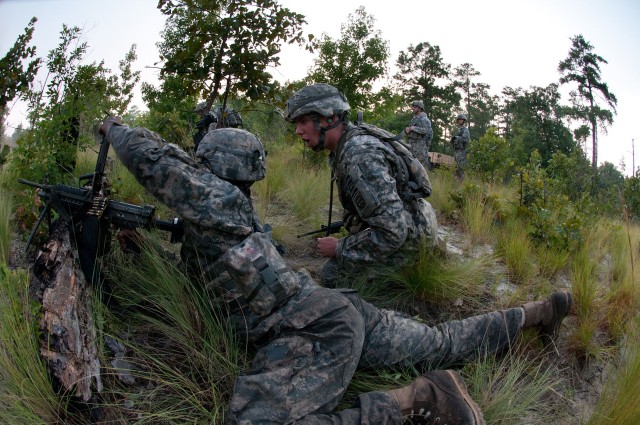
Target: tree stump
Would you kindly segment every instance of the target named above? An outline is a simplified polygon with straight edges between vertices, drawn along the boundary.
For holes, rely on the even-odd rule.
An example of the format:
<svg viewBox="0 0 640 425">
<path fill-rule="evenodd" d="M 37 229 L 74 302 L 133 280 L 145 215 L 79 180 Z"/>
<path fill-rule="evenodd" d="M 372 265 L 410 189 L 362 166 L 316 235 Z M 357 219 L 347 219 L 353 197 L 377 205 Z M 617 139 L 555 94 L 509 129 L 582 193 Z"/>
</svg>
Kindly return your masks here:
<svg viewBox="0 0 640 425">
<path fill-rule="evenodd" d="M 70 239 L 68 227 L 62 220 L 57 220 L 52 226 L 52 236 L 43 246 L 37 256 L 31 275 L 32 282 L 41 288 L 42 317 L 40 325 L 41 331 L 41 354 L 47 361 L 54 376 L 63 390 L 74 393 L 85 402 L 89 400 L 95 392 L 102 392 L 102 385 L 97 347 L 96 329 L 92 312 L 93 289 L 87 282 L 79 266 L 78 254 Z"/>
</svg>

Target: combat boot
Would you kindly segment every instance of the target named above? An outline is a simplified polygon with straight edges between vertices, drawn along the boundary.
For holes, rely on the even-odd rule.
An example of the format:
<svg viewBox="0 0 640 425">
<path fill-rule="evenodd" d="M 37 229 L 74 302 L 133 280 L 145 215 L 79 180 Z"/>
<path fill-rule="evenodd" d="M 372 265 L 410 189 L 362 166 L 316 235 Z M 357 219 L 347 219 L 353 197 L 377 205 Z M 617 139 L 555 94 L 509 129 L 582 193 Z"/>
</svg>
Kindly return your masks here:
<svg viewBox="0 0 640 425">
<path fill-rule="evenodd" d="M 417 378 L 414 382 L 406 386 L 389 392 L 399 404 L 404 425 L 428 425 L 432 424 L 445 425 L 487 425 L 479 408 L 471 398 L 461 377 L 457 372 L 449 370 L 430 371 Z"/>
<path fill-rule="evenodd" d="M 523 305 L 525 316 L 523 328 L 539 327 L 541 336 L 545 345 L 549 344 L 557 336 L 559 328 L 563 320 L 570 312 L 572 305 L 572 297 L 570 292 L 563 291 L 554 293 L 544 301 L 530 302 Z"/>
</svg>

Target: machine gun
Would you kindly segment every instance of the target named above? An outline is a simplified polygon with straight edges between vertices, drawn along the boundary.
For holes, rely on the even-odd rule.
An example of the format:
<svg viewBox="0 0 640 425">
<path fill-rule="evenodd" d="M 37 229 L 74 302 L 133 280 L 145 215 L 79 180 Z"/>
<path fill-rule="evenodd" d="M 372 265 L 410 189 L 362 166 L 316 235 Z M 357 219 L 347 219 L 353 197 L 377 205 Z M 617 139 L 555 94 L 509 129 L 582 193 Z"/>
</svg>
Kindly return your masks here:
<svg viewBox="0 0 640 425">
<path fill-rule="evenodd" d="M 325 233 L 326 236 L 340 232 L 340 231 L 343 226 L 343 221 L 338 221 L 330 223 L 329 225 L 321 225 L 320 229 L 315 230 L 302 234 L 297 235 L 298 238 L 310 235 L 321 233 Z"/>
<path fill-rule="evenodd" d="M 155 207 L 148 205 L 142 206 L 111 200 L 106 197 L 105 178 L 104 170 L 106 165 L 109 143 L 102 135 L 100 150 L 94 172 L 80 177 L 80 181 L 92 179 L 92 184 L 84 187 L 74 187 L 60 184 L 54 185 L 42 184 L 19 178 L 20 183 L 39 189 L 38 194 L 44 206 L 26 244 L 28 249 L 43 219 L 47 216 L 51 230 L 51 210 L 55 211 L 68 227 L 77 246 L 81 268 L 87 281 L 94 283 L 101 280 L 100 272 L 95 261 L 109 250 L 111 239 L 111 228 L 124 229 L 156 229 L 171 232 L 171 242 L 181 242 L 184 231 L 182 219 L 174 218 L 169 221 L 160 220 L 155 217 Z"/>
<path fill-rule="evenodd" d="M 97 214 L 118 229 L 133 229 L 142 228 L 147 230 L 156 229 L 171 232 L 170 242 L 174 243 L 182 241 L 184 231 L 182 219 L 176 217 L 169 221 L 161 220 L 155 217 L 156 206 L 147 205 L 143 206 L 101 198 L 98 209 L 94 209 L 95 205 L 91 196 L 91 190 L 86 188 L 80 188 L 64 185 L 51 185 L 41 184 L 23 179 L 19 179 L 20 183 L 40 189 L 38 195 L 45 205 L 27 241 L 27 250 L 35 234 L 45 215 L 49 213 L 51 208 L 64 220 L 66 224 L 71 224 L 84 214 Z"/>
</svg>

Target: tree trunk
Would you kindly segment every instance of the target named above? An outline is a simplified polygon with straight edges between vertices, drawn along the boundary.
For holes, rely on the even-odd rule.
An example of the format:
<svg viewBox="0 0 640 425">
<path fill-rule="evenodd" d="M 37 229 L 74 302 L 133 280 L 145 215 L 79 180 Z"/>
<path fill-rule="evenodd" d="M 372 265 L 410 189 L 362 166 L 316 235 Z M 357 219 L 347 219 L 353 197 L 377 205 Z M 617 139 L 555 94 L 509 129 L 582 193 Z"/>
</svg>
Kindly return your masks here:
<svg viewBox="0 0 640 425">
<path fill-rule="evenodd" d="M 95 391 L 100 392 L 102 387 L 97 347 L 96 329 L 94 323 L 92 311 L 92 289 L 87 283 L 79 265 L 77 253 L 70 240 L 68 228 L 62 220 L 57 220 L 53 226 L 52 238 L 42 247 L 35 261 L 31 276 L 32 283 L 42 288 L 41 355 L 46 359 L 53 374 L 64 391 L 72 391 L 84 401 L 88 401 Z"/>
</svg>

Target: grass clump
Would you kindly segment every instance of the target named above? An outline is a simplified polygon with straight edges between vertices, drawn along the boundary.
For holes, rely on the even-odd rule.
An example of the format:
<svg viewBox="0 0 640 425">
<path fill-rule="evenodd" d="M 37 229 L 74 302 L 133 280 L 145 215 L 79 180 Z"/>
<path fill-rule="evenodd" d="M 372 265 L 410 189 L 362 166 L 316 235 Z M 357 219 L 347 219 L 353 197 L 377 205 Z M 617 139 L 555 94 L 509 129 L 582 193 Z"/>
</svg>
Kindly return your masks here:
<svg viewBox="0 0 640 425">
<path fill-rule="evenodd" d="M 411 296 L 434 303 L 446 303 L 458 300 L 471 305 L 477 305 L 479 296 L 483 293 L 485 280 L 490 276 L 491 258 L 483 257 L 462 261 L 452 258 L 448 259 L 431 250 L 422 249 L 415 261 L 408 266 L 399 271 L 388 271 L 383 274 L 384 282 L 400 284 L 402 291 L 401 297 Z"/>
<path fill-rule="evenodd" d="M 6 265 L 0 264 L 0 344 L 0 424 L 49 424 L 60 423 L 65 414 L 64 407 L 66 398 L 55 393 L 46 364 L 40 355 L 39 324 L 28 296 L 28 273 L 20 270 L 13 271 L 8 269 Z"/>
<path fill-rule="evenodd" d="M 115 288 L 114 296 L 119 302 L 113 314 L 122 324 L 133 325 L 137 333 L 122 341 L 132 354 L 128 360 L 133 366 L 133 377 L 154 389 L 142 396 L 134 389 L 122 389 L 111 394 L 114 400 L 126 398 L 135 407 L 142 422 L 162 420 L 166 423 L 188 422 L 193 423 L 219 423 L 239 370 L 245 366 L 244 352 L 240 349 L 233 330 L 225 323 L 213 297 L 197 280 L 189 278 L 174 264 L 174 260 L 159 252 L 154 248 L 146 246 L 133 265 L 130 258 L 116 258 L 117 264 L 115 274 L 128 285 Z"/>
<path fill-rule="evenodd" d="M 528 234 L 526 226 L 517 219 L 507 220 L 497 233 L 496 252 L 504 261 L 507 268 L 510 272 L 513 283 L 526 284 L 533 279 L 536 274 L 534 248 Z"/>
<path fill-rule="evenodd" d="M 525 354 L 519 353 L 517 347 L 513 347 L 507 356 L 500 358 L 488 354 L 481 357 L 479 361 L 467 364 L 462 371 L 471 395 L 481 408 L 485 419 L 490 424 L 502 425 L 531 424 L 531 415 L 535 412 L 535 423 L 542 423 L 553 422 L 558 408 L 562 401 L 557 399 L 558 391 L 561 382 L 556 371 L 552 368 L 545 368 L 541 359 L 529 357 Z"/>
</svg>

